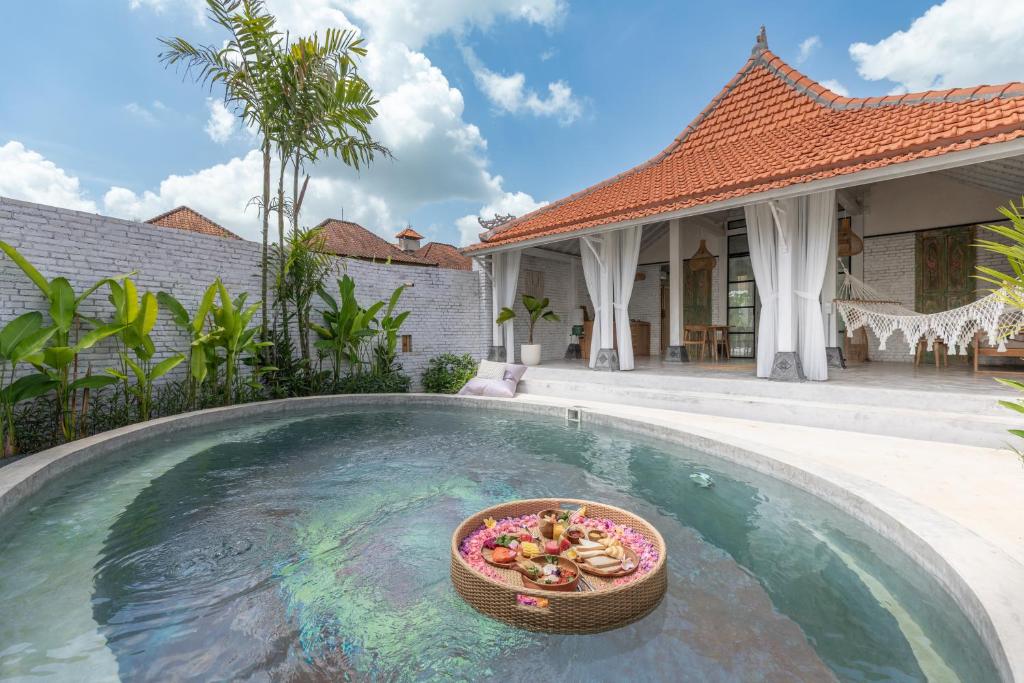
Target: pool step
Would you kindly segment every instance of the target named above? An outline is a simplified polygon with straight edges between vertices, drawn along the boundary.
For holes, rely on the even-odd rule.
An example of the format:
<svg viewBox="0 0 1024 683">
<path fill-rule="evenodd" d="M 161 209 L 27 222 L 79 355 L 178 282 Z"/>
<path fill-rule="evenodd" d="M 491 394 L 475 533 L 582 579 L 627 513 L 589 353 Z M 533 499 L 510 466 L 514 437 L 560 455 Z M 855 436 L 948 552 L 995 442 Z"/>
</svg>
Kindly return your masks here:
<svg viewBox="0 0 1024 683">
<path fill-rule="evenodd" d="M 822 400 L 817 391 L 804 392 L 787 385 L 754 380 L 759 393 L 745 393 L 735 386 L 721 392 L 721 385 L 743 384 L 743 380 L 710 380 L 711 386 L 694 390 L 690 385 L 699 383 L 687 379 L 687 389 L 638 386 L 637 379 L 622 378 L 623 373 L 596 373 L 595 381 L 584 381 L 578 378 L 563 379 L 548 373 L 534 373 L 532 367 L 518 387 L 520 393 L 567 398 L 582 398 L 684 412 L 789 424 L 977 446 L 1002 447 L 1012 440 L 1006 430 L 1023 426 L 1013 413 L 998 406 L 994 397 L 940 394 L 937 401 L 925 392 L 904 391 L 876 392 L 871 404 L 866 396 L 837 387 L 830 400 Z M 795 398 L 776 395 L 787 386 Z M 613 383 L 604 378 L 621 378 Z"/>
</svg>

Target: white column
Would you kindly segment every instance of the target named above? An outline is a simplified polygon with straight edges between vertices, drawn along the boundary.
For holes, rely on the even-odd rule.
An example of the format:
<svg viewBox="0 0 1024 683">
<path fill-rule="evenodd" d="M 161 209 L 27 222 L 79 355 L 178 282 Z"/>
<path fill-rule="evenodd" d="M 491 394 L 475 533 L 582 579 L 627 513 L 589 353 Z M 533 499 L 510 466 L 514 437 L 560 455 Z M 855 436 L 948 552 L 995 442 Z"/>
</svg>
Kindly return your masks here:
<svg viewBox="0 0 1024 683">
<path fill-rule="evenodd" d="M 683 316 L 683 294 L 682 290 L 683 276 L 682 244 L 681 223 L 680 219 L 672 219 L 669 224 L 669 329 L 669 345 L 675 347 L 681 346 L 682 342 Z"/>
<path fill-rule="evenodd" d="M 492 346 L 504 346 L 504 333 L 502 328 L 496 321 L 501 308 L 501 296 L 499 270 L 499 261 L 503 255 L 499 253 L 495 253 L 490 256 L 490 269 L 492 308 Z"/>
</svg>

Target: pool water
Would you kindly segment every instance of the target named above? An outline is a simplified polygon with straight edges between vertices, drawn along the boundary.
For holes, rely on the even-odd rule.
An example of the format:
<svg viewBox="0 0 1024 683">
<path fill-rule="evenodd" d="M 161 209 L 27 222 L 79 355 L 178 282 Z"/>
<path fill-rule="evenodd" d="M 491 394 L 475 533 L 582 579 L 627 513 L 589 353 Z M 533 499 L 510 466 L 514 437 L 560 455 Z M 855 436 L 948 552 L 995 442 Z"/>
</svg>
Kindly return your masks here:
<svg viewBox="0 0 1024 683">
<path fill-rule="evenodd" d="M 473 410 L 378 407 L 241 423 L 163 437 L 60 478 L 26 501 L 0 527 L 0 680 L 437 680 L 956 681 L 982 682 L 999 680 L 984 646 L 951 599 L 894 546 L 830 506 L 780 482 L 675 445 L 613 430 L 568 426 L 555 419 Z M 556 636 L 519 631 L 478 614 L 456 595 L 448 577 L 450 533 L 463 519 L 479 509 L 511 499 L 551 496 L 596 499 L 633 511 L 659 528 L 668 547 L 669 583 L 663 603 L 647 618 L 621 629 L 591 636 Z M 706 490 L 688 480 L 695 471 L 709 472 L 717 484 Z"/>
</svg>

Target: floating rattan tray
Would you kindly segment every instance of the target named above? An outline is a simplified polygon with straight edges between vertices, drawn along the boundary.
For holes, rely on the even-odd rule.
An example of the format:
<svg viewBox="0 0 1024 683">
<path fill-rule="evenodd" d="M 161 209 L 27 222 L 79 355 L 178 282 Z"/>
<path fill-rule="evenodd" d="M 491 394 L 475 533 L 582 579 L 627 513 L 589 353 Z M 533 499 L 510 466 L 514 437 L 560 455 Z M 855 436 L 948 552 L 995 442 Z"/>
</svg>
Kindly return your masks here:
<svg viewBox="0 0 1024 683">
<path fill-rule="evenodd" d="M 666 554 L 664 540 L 654 527 L 641 518 L 619 508 L 594 502 L 572 499 L 531 499 L 510 502 L 482 510 L 464 521 L 454 532 L 451 545 L 451 577 L 456 590 L 470 605 L 483 614 L 517 627 L 533 631 L 569 634 L 595 633 L 618 628 L 646 616 L 658 605 L 666 590 L 667 582 Z M 658 558 L 651 569 L 627 582 L 587 575 L 587 580 L 596 590 L 585 592 L 561 592 L 523 588 L 518 574 L 510 569 L 492 568 L 505 581 L 500 581 L 478 572 L 461 555 L 459 549 L 462 541 L 483 526 L 485 518 L 500 519 L 535 514 L 546 508 L 558 508 L 564 504 L 576 506 L 585 505 L 587 518 L 608 519 L 616 524 L 629 527 L 641 535 L 658 550 Z M 546 608 L 522 604 L 517 596 L 526 596 L 547 600 Z"/>
</svg>

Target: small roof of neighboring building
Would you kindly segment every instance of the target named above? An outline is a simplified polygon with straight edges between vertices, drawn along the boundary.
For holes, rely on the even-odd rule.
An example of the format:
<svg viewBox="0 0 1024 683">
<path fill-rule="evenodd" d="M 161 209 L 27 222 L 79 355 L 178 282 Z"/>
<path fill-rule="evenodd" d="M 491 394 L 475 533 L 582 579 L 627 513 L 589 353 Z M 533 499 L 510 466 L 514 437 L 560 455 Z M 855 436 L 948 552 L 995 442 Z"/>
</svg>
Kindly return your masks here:
<svg viewBox="0 0 1024 683">
<path fill-rule="evenodd" d="M 430 242 L 414 252 L 416 256 L 437 264 L 441 268 L 461 270 L 472 270 L 472 259 L 464 255 L 454 246 L 446 243 Z"/>
<path fill-rule="evenodd" d="M 829 90 L 785 63 L 769 50 L 763 30 L 751 55 L 739 72 L 667 148 L 650 160 L 620 174 L 481 234 L 482 242 L 466 249 L 470 251 L 569 234 L 590 228 L 635 221 L 795 185 L 1024 138 L 1024 82 L 866 98 L 849 98 Z"/>
<path fill-rule="evenodd" d="M 213 236 L 232 239 L 241 239 L 241 237 L 213 221 L 187 206 L 179 206 L 144 222 L 162 227 L 171 228 Z"/>
<path fill-rule="evenodd" d="M 401 239 L 421 240 L 424 237 L 410 227 L 412 226 L 408 226 L 396 235 L 396 238 Z"/>
<path fill-rule="evenodd" d="M 406 252 L 360 225 L 354 222 L 328 218 L 316 226 L 323 229 L 325 251 L 341 256 L 383 262 L 390 261 L 394 263 L 407 265 L 436 266 L 437 264 Z"/>
</svg>

